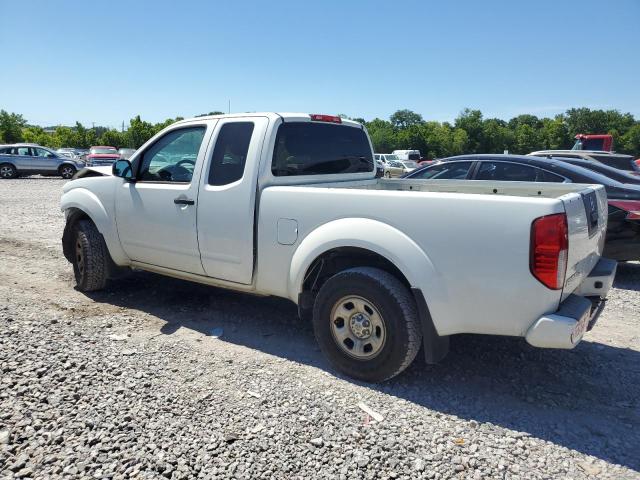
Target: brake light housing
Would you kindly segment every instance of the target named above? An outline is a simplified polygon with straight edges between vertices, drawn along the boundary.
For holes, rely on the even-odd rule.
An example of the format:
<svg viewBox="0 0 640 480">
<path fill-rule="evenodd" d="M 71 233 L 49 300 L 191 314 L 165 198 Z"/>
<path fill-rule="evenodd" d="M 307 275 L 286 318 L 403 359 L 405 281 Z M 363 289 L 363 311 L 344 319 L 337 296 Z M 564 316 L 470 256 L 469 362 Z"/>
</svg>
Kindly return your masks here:
<svg viewBox="0 0 640 480">
<path fill-rule="evenodd" d="M 331 123 L 341 124 L 343 122 L 342 121 L 341 117 L 337 116 L 322 114 L 310 114 L 310 117 L 312 121 L 326 122 Z"/>
<path fill-rule="evenodd" d="M 532 224 L 531 231 L 530 262 L 530 270 L 534 277 L 549 289 L 559 290 L 564 287 L 568 258 L 568 229 L 566 213 L 549 215 L 537 218 Z"/>
<path fill-rule="evenodd" d="M 608 204 L 626 212 L 627 212 L 626 220 L 640 220 L 640 200 L 609 200 Z"/>
</svg>

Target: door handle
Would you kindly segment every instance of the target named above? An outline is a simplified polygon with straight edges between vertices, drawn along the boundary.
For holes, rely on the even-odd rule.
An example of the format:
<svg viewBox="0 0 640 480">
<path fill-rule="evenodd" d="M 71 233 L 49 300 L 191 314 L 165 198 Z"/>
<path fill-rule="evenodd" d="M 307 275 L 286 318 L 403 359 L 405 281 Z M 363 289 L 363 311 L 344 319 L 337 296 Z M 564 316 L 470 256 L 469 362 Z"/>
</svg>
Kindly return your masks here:
<svg viewBox="0 0 640 480">
<path fill-rule="evenodd" d="M 175 198 L 174 200 L 174 204 L 181 205 L 194 205 L 195 203 L 195 201 L 190 199 L 180 198 Z"/>
</svg>

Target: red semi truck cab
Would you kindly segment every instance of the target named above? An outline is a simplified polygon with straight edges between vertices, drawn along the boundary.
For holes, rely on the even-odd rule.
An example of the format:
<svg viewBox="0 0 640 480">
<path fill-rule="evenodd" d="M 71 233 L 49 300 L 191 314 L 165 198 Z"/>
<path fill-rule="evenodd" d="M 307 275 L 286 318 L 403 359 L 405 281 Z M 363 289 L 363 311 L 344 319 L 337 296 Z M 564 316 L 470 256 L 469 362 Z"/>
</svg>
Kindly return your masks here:
<svg viewBox="0 0 640 480">
<path fill-rule="evenodd" d="M 577 134 L 575 137 L 576 141 L 572 149 L 573 150 L 605 151 L 613 152 L 613 139 L 612 135 L 606 134 Z"/>
</svg>

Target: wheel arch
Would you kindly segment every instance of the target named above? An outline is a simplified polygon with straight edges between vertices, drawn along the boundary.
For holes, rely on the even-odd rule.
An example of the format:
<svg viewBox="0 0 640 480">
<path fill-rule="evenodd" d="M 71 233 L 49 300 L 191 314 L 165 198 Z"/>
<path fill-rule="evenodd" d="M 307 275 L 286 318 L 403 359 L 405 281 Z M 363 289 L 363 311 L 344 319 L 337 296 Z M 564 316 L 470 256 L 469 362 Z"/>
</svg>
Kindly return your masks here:
<svg viewBox="0 0 640 480">
<path fill-rule="evenodd" d="M 61 209 L 65 212 L 66 218 L 66 223 L 63 235 L 63 250 L 67 259 L 69 259 L 68 255 L 69 241 L 72 241 L 72 234 L 73 228 L 78 221 L 84 219 L 90 220 L 96 227 L 104 239 L 111 257 L 116 265 L 125 266 L 129 264 L 129 258 L 121 247 L 115 224 L 115 219 L 111 218 L 100 200 L 94 193 L 82 188 L 76 188 L 65 193 L 62 198 L 61 205 Z"/>
<path fill-rule="evenodd" d="M 376 220 L 364 218 L 344 218 L 327 223 L 310 232 L 301 242 L 292 257 L 288 286 L 290 299 L 295 300 L 304 289 L 305 283 L 318 263 L 327 258 L 338 255 L 361 263 L 363 259 L 376 261 L 376 265 L 394 274 L 409 288 L 420 288 L 424 290 L 430 284 L 436 284 L 437 271 L 427 254 L 408 236 L 394 227 Z M 364 266 L 362 263 L 344 267 Z"/>
</svg>

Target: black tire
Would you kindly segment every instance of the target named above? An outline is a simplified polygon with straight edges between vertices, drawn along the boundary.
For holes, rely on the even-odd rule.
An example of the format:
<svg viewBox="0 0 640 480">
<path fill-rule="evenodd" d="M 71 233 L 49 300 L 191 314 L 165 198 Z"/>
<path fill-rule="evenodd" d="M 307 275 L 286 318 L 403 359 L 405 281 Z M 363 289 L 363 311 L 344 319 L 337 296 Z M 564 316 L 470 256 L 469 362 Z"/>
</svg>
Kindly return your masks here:
<svg viewBox="0 0 640 480">
<path fill-rule="evenodd" d="M 71 165 L 63 164 L 63 165 L 59 167 L 59 172 L 60 176 L 64 179 L 70 179 L 74 176 L 77 171 L 75 167 Z"/>
<path fill-rule="evenodd" d="M 351 377 L 368 382 L 380 382 L 396 376 L 410 365 L 415 358 L 420 348 L 422 335 L 415 302 L 410 292 L 396 277 L 380 269 L 369 267 L 357 267 L 338 273 L 327 280 L 318 293 L 315 301 L 313 319 L 314 332 L 321 350 L 336 369 Z M 378 353 L 372 358 L 365 359 L 352 357 L 339 342 L 334 334 L 332 315 L 337 305 L 349 295 L 364 299 L 378 311 L 385 327 L 384 341 Z"/>
<path fill-rule="evenodd" d="M 5 164 L 0 164 L 0 178 L 5 179 L 11 179 L 16 178 L 18 177 L 18 173 L 16 168 L 13 164 L 3 163 Z"/>
<path fill-rule="evenodd" d="M 388 171 L 384 173 L 384 177 L 387 178 L 391 178 L 391 176 L 390 171 L 389 173 Z"/>
<path fill-rule="evenodd" d="M 91 220 L 79 220 L 76 225 L 73 238 L 73 259 L 72 263 L 77 286 L 78 289 L 86 292 L 100 290 L 104 288 L 109 277 L 109 254 L 103 238 Z"/>
</svg>

